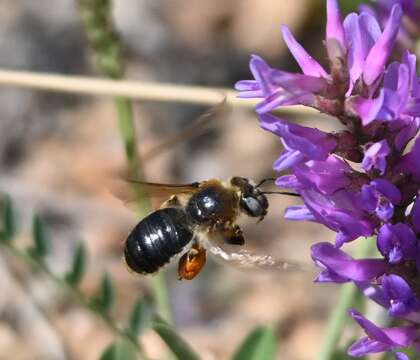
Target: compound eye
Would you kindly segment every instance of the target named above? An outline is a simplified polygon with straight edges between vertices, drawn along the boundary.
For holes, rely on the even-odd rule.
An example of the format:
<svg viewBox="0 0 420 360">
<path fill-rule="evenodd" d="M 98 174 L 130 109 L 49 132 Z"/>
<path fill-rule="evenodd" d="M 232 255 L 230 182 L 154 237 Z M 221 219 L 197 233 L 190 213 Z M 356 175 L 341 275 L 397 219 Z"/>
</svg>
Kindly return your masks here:
<svg viewBox="0 0 420 360">
<path fill-rule="evenodd" d="M 249 196 L 247 197 L 242 197 L 241 202 L 242 208 L 246 211 L 249 216 L 256 217 L 260 217 L 266 214 L 266 209 L 257 198 Z"/>
</svg>

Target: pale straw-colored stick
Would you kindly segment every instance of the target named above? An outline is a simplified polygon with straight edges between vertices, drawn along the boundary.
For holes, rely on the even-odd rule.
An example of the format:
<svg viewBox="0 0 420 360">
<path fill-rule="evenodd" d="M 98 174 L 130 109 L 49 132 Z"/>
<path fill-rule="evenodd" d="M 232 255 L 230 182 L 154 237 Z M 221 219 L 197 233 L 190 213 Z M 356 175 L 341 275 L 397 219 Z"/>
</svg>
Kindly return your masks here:
<svg viewBox="0 0 420 360">
<path fill-rule="evenodd" d="M 62 75 L 23 71 L 19 71 L 0 69 L 0 86 L 11 86 L 29 88 L 41 90 L 92 95 L 117 96 L 121 96 L 136 99 L 164 102 L 173 102 L 204 105 L 214 105 L 220 103 L 226 96 L 226 102 L 230 105 L 249 108 L 254 108 L 259 101 L 258 99 L 241 99 L 237 98 L 237 92 L 233 90 L 225 88 L 217 88 L 171 84 L 136 81 L 116 80 L 103 79 L 91 77 Z M 302 114 L 305 113 L 314 113 L 314 110 L 301 106 L 285 106 L 281 108 L 282 112 Z"/>
</svg>

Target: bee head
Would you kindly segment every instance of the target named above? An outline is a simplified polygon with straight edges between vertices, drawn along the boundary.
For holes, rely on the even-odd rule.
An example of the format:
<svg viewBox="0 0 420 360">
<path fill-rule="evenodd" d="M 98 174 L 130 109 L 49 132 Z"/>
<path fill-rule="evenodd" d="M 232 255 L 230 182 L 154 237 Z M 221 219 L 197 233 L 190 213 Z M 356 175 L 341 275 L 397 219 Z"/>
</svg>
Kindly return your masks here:
<svg viewBox="0 0 420 360">
<path fill-rule="evenodd" d="M 259 185 L 252 185 L 247 178 L 239 177 L 233 177 L 231 180 L 231 184 L 239 188 L 240 192 L 240 200 L 239 204 L 241 209 L 250 217 L 258 217 L 260 221 L 264 218 L 267 213 L 268 205 L 268 201 L 266 197 L 263 193 L 259 188 L 260 183 Z"/>
</svg>

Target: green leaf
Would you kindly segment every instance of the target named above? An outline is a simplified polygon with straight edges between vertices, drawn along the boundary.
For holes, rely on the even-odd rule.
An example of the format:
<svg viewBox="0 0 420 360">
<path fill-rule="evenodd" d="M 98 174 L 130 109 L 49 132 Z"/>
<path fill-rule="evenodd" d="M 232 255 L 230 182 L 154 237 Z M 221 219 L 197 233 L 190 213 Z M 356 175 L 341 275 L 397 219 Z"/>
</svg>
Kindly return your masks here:
<svg viewBox="0 0 420 360">
<path fill-rule="evenodd" d="M 349 358 L 345 349 L 336 349 L 329 360 L 347 360 Z"/>
<path fill-rule="evenodd" d="M 340 7 L 342 15 L 343 14 L 348 14 L 352 12 L 358 11 L 359 4 L 366 3 L 366 1 L 364 0 L 352 0 L 350 1 L 344 1 L 340 2 Z"/>
<path fill-rule="evenodd" d="M 120 340 L 112 344 L 107 348 L 105 350 L 101 355 L 100 360 L 137 360 L 137 354 L 136 349 L 130 342 Z"/>
<path fill-rule="evenodd" d="M 184 360 L 199 360 L 200 358 L 198 354 L 178 335 L 173 328 L 169 326 L 166 322 L 157 316 L 155 317 L 152 327 L 155 331 L 167 345 L 174 354 L 177 359 Z"/>
<path fill-rule="evenodd" d="M 2 221 L 2 227 L 0 230 L 0 241 L 8 242 L 12 239 L 16 232 L 15 215 L 12 202 L 9 196 L 6 196 L 2 201 L 1 217 Z"/>
<path fill-rule="evenodd" d="M 71 270 L 65 275 L 65 280 L 71 285 L 77 285 L 82 279 L 86 271 L 86 259 L 87 255 L 86 253 L 86 249 L 83 243 L 79 243 L 74 253 L 73 258 Z"/>
<path fill-rule="evenodd" d="M 114 303 L 115 293 L 114 287 L 110 277 L 107 273 L 103 273 L 99 290 L 92 300 L 92 304 L 96 309 L 106 313 L 110 311 Z"/>
<path fill-rule="evenodd" d="M 35 257 L 40 258 L 46 256 L 49 252 L 51 247 L 51 243 L 49 238 L 45 230 L 43 223 L 41 219 L 38 215 L 35 215 L 33 219 L 33 224 L 32 228 L 34 244 L 29 250 L 29 254 Z"/>
<path fill-rule="evenodd" d="M 127 331 L 131 336 L 136 337 L 146 328 L 150 319 L 150 314 L 148 317 L 148 306 L 147 301 L 143 298 L 139 298 L 133 307 L 129 320 L 129 325 Z"/>
<path fill-rule="evenodd" d="M 258 327 L 252 330 L 239 347 L 232 358 L 232 360 L 274 360 L 275 358 L 277 347 L 275 334 L 273 330 L 267 327 Z"/>
</svg>

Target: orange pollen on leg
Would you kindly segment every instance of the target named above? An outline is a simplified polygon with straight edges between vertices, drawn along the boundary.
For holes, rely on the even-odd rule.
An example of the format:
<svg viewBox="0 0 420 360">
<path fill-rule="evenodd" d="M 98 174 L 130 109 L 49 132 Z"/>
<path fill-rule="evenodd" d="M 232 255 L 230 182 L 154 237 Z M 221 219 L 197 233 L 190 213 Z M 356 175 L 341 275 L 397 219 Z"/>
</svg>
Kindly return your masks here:
<svg viewBox="0 0 420 360">
<path fill-rule="evenodd" d="M 180 258 L 178 266 L 178 271 L 179 279 L 192 280 L 201 270 L 204 266 L 206 262 L 206 252 L 205 248 L 198 247 L 194 247 L 186 253 Z"/>
</svg>

